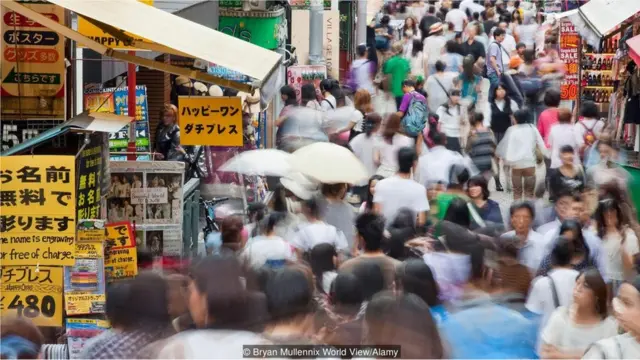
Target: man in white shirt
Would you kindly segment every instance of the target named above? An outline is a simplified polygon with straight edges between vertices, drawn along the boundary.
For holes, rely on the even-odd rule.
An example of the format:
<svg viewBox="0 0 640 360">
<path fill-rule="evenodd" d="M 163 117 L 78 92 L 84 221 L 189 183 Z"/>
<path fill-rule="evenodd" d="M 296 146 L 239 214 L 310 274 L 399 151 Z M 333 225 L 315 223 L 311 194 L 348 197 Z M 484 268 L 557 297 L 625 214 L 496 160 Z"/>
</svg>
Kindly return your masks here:
<svg viewBox="0 0 640 360">
<path fill-rule="evenodd" d="M 445 147 L 446 138 L 444 134 L 440 133 L 436 133 L 431 135 L 433 141 L 435 146 L 428 151 L 421 155 L 418 161 L 418 183 L 428 188 L 431 184 L 442 183 L 447 185 L 449 181 L 449 172 L 452 165 L 462 163 L 464 160 L 461 154 L 457 152 L 449 150 Z"/>
<path fill-rule="evenodd" d="M 474 0 L 463 0 L 460 4 L 460 10 L 461 10 L 466 13 L 468 9 L 472 17 L 474 13 L 476 13 L 481 14 L 484 10 L 485 12 L 485 7 L 481 5 L 474 2 Z"/>
<path fill-rule="evenodd" d="M 426 188 L 422 185 L 412 180 L 411 173 L 417 165 L 417 156 L 415 150 L 409 147 L 405 147 L 398 150 L 398 159 L 399 171 L 394 175 L 378 182 L 375 188 L 374 203 L 374 211 L 379 214 L 383 215 L 387 223 L 393 221 L 398 212 L 402 208 L 408 208 L 416 213 L 418 220 L 417 226 L 422 226 L 426 220 L 426 212 L 429 211 Z"/>
<path fill-rule="evenodd" d="M 519 262 L 529 268 L 532 274 L 536 273 L 544 255 L 546 247 L 543 236 L 531 228 L 535 215 L 535 211 L 532 205 L 528 202 L 517 202 L 512 205 L 510 209 L 510 220 L 511 226 L 514 230 L 504 233 L 502 237 L 516 237 L 521 243 L 519 254 Z"/>
<path fill-rule="evenodd" d="M 452 1 L 452 9 L 447 13 L 445 18 L 445 22 L 454 24 L 454 32 L 460 33 L 464 30 L 468 21 L 468 18 L 466 13 L 460 9 L 460 2 L 456 1 Z"/>
<path fill-rule="evenodd" d="M 443 53 L 443 50 L 446 44 L 447 40 L 444 35 L 444 28 L 442 22 L 437 22 L 429 27 L 429 36 L 423 40 L 423 54 L 426 56 L 427 60 L 429 74 L 424 74 L 428 76 L 435 73 L 435 66 L 436 62 L 440 59 Z"/>
</svg>

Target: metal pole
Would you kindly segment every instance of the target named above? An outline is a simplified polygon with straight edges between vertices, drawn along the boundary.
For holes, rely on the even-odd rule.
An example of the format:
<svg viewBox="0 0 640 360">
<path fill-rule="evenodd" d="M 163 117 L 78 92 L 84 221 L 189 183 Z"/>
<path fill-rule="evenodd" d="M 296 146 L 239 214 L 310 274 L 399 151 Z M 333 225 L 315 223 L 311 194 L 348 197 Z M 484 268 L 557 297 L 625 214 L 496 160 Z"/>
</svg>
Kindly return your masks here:
<svg viewBox="0 0 640 360">
<path fill-rule="evenodd" d="M 132 63 L 128 63 L 127 83 L 128 87 L 128 115 L 133 118 L 129 130 L 129 141 L 127 151 L 130 153 L 135 153 L 137 149 L 136 144 L 136 100 L 136 64 Z M 127 161 L 136 161 L 136 154 L 131 154 L 127 156 Z M 135 51 L 129 51 L 129 54 L 135 56 Z"/>
<path fill-rule="evenodd" d="M 323 15 L 324 9 L 323 0 L 311 0 L 309 23 L 310 23 L 309 40 L 309 63 L 312 65 L 319 65 L 324 64 L 322 50 L 323 52 Z"/>
<path fill-rule="evenodd" d="M 356 27 L 357 25 L 356 36 L 356 41 L 357 45 L 363 44 L 367 42 L 366 36 L 367 30 L 366 32 L 367 24 L 367 1 L 363 0 L 359 0 L 357 3 L 357 20 Z"/>
</svg>

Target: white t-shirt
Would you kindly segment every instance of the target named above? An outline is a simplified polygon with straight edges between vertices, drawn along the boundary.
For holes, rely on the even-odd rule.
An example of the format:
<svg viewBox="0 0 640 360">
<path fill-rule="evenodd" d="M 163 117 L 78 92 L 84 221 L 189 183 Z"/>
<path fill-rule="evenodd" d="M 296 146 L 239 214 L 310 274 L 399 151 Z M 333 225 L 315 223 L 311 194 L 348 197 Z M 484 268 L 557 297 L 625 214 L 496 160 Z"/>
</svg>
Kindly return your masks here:
<svg viewBox="0 0 640 360">
<path fill-rule="evenodd" d="M 568 307 L 560 307 L 552 313 L 541 335 L 542 342 L 553 346 L 564 352 L 571 352 L 584 353 L 589 347 L 593 343 L 603 339 L 617 335 L 618 325 L 613 317 L 608 317 L 599 323 L 590 326 L 574 324 L 570 317 Z"/>
<path fill-rule="evenodd" d="M 442 146 L 435 146 L 427 152 L 420 156 L 418 163 L 418 182 L 426 187 L 437 182 L 442 182 L 447 185 L 449 181 L 449 172 L 453 164 L 460 164 L 464 161 L 462 155 L 457 152 L 451 151 Z"/>
<path fill-rule="evenodd" d="M 371 67 L 372 63 L 367 59 L 358 59 L 354 60 L 351 66 L 355 79 L 355 81 L 359 88 L 365 89 L 371 94 L 375 94 L 375 90 L 371 76 Z M 355 91 L 356 89 L 352 89 Z"/>
<path fill-rule="evenodd" d="M 427 100 L 428 110 L 431 112 L 435 112 L 442 105 L 448 102 L 448 98 L 447 94 L 452 90 L 454 79 L 458 77 L 458 73 L 452 72 L 445 72 L 441 74 L 434 74 L 428 77 L 425 83 L 424 88 L 428 95 Z M 446 89 L 447 93 L 444 93 Z"/>
<path fill-rule="evenodd" d="M 421 51 L 415 56 L 410 56 L 409 59 L 411 67 L 411 75 L 416 77 L 419 76 L 425 76 L 425 66 L 426 60 L 423 52 Z"/>
<path fill-rule="evenodd" d="M 363 114 L 351 106 L 345 106 L 332 110 L 328 110 L 326 113 L 326 117 L 324 126 L 330 129 L 335 130 L 339 130 L 347 127 L 350 123 L 354 123 L 353 129 L 357 131 L 362 131 Z"/>
<path fill-rule="evenodd" d="M 408 208 L 417 214 L 421 212 L 429 211 L 429 204 L 426 193 L 426 188 L 422 185 L 410 179 L 405 179 L 395 175 L 382 180 L 377 183 L 375 188 L 374 203 L 382 205 L 382 213 L 387 222 L 392 222 L 400 208 Z"/>
<path fill-rule="evenodd" d="M 441 127 L 441 131 L 448 137 L 452 137 L 457 138 L 461 136 L 460 129 L 461 131 L 461 114 L 462 106 L 453 106 L 448 108 L 448 109 L 443 106 L 441 106 L 437 109 L 436 113 L 439 117 L 439 123 Z"/>
<path fill-rule="evenodd" d="M 318 222 L 316 223 L 309 223 L 300 227 L 291 237 L 289 237 L 291 245 L 306 252 L 311 250 L 317 245 L 325 243 L 334 245 L 337 251 L 348 251 L 348 243 L 343 233 L 333 226 L 323 222 Z"/>
<path fill-rule="evenodd" d="M 479 4 L 477 4 L 472 0 L 463 0 L 460 4 L 459 9 L 466 13 L 466 10 L 469 9 L 472 16 L 473 16 L 473 13 L 478 12 L 476 13 L 481 14 L 484 10 L 485 12 L 485 7 Z"/>
<path fill-rule="evenodd" d="M 606 264 L 605 268 L 607 272 L 607 278 L 611 280 L 625 280 L 623 264 L 622 263 L 622 238 L 618 233 L 613 234 L 605 234 L 602 243 L 602 247 L 605 253 Z M 633 256 L 639 253 L 640 251 L 637 238 L 633 230 L 629 228 L 625 228 L 625 237 L 624 248 L 627 254 Z"/>
<path fill-rule="evenodd" d="M 349 142 L 349 145 L 356 156 L 364 165 L 367 170 L 370 178 L 376 173 L 377 167 L 374 161 L 373 153 L 377 142 L 380 141 L 380 135 L 374 134 L 368 137 L 363 133 L 356 136 Z M 367 185 L 368 181 L 366 178 L 362 183 L 356 185 L 362 186 Z"/>
<path fill-rule="evenodd" d="M 460 9 L 453 9 L 446 13 L 445 21 L 454 24 L 454 32 L 462 32 L 464 29 L 464 23 L 466 19 L 467 21 L 467 16 L 465 12 Z"/>
<path fill-rule="evenodd" d="M 543 329 L 552 313 L 556 308 L 554 301 L 553 294 L 549 277 L 550 275 L 553 279 L 558 298 L 558 306 L 569 306 L 572 302 L 572 295 L 579 272 L 573 269 L 561 268 L 550 270 L 549 276 L 541 276 L 534 279 L 531 286 L 525 306 L 530 311 L 537 314 L 542 315 L 542 321 L 539 328 Z"/>
<path fill-rule="evenodd" d="M 530 229 L 524 246 L 520 248 L 518 259 L 520 263 L 528 267 L 533 274 L 536 273 L 546 253 L 546 243 L 543 235 L 531 229 Z M 516 235 L 515 229 L 502 235 L 505 237 L 512 237 Z"/>
<path fill-rule="evenodd" d="M 388 143 L 383 137 L 377 138 L 375 145 L 375 151 L 379 152 L 380 156 L 380 165 L 377 171 L 379 174 L 386 177 L 395 174 L 398 170 L 399 164 L 398 166 L 397 156 L 398 150 L 403 147 L 413 147 L 415 144 L 413 139 L 401 134 L 395 134 L 392 139 L 391 143 Z"/>
<path fill-rule="evenodd" d="M 265 236 L 258 236 L 251 239 L 240 255 L 240 258 L 254 269 L 258 269 L 270 262 L 296 261 L 296 258 L 293 246 L 278 236 L 273 236 L 269 237 Z"/>
<path fill-rule="evenodd" d="M 550 168 L 557 168 L 561 166 L 562 162 L 560 158 L 560 149 L 564 146 L 568 145 L 573 147 L 574 151 L 574 164 L 578 165 L 580 164 L 579 149 L 580 145 L 576 142 L 576 132 L 573 124 L 554 124 L 551 128 L 548 138 L 548 142 L 551 147 L 551 164 Z"/>
<path fill-rule="evenodd" d="M 440 58 L 447 41 L 447 39 L 443 36 L 428 36 L 423 42 L 425 54 L 427 56 L 427 60 L 428 64 L 432 65 L 436 63 Z"/>
</svg>

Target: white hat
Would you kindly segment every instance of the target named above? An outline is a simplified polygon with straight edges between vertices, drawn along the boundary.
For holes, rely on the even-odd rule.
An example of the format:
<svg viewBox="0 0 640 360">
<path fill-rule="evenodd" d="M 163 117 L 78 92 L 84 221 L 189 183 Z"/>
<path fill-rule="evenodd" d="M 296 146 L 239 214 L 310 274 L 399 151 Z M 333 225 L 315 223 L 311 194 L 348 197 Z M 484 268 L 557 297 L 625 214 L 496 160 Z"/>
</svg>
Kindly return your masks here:
<svg viewBox="0 0 640 360">
<path fill-rule="evenodd" d="M 294 195 L 303 200 L 307 200 L 313 197 L 316 193 L 318 189 L 319 184 L 311 180 L 307 177 L 299 173 L 292 173 L 280 179 L 281 184 L 288 190 L 294 194 Z"/>
<path fill-rule="evenodd" d="M 261 97 L 260 96 L 260 90 L 255 89 L 253 95 L 243 92 L 237 92 L 237 96 L 241 98 L 244 113 L 248 113 L 252 114 L 259 113 L 261 109 L 260 102 Z"/>
<path fill-rule="evenodd" d="M 208 89 L 206 85 L 201 82 L 195 82 L 193 85 L 194 89 L 200 93 L 208 93 Z"/>
<path fill-rule="evenodd" d="M 209 89 L 209 95 L 211 96 L 218 97 L 222 97 L 223 95 L 223 91 L 220 86 L 216 85 L 212 85 Z"/>
</svg>

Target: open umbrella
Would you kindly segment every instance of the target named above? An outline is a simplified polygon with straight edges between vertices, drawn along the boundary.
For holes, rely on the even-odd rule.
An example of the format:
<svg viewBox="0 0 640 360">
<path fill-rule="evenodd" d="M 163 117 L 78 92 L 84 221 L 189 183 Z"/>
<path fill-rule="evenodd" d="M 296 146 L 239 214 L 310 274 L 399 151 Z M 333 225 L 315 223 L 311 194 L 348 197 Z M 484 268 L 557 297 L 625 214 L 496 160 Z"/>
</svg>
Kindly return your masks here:
<svg viewBox="0 0 640 360">
<path fill-rule="evenodd" d="M 269 176 L 275 176 L 280 177 L 291 173 L 291 166 L 289 162 L 290 154 L 280 150 L 272 149 L 260 149 L 243 152 L 237 155 L 222 165 L 219 170 L 225 172 L 233 172 L 246 175 Z"/>
<path fill-rule="evenodd" d="M 290 159 L 293 169 L 322 183 L 330 184 L 341 183 L 355 184 L 367 179 L 369 175 L 363 163 L 350 151 L 346 148 L 332 143 L 322 142 L 312 144 L 308 145 L 294 152 Z"/>
</svg>

